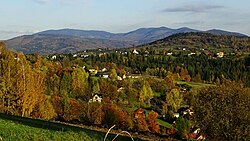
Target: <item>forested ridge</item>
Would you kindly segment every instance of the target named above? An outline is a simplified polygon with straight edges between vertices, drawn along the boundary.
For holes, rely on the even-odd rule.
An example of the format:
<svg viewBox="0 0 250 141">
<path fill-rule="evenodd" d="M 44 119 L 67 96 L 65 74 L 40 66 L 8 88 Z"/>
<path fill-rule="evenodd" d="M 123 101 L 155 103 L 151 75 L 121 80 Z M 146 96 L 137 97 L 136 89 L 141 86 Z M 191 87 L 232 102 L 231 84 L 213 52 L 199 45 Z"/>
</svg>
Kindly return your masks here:
<svg viewBox="0 0 250 141">
<path fill-rule="evenodd" d="M 165 38 L 151 43 L 149 45 L 157 47 L 170 48 L 178 48 L 182 47 L 194 49 L 206 49 L 211 50 L 218 49 L 229 50 L 227 49 L 236 50 L 234 49 L 245 51 L 249 51 L 250 47 L 250 38 L 245 36 L 241 37 L 237 36 L 221 35 L 216 35 L 208 33 L 194 33 L 190 32 L 192 33 L 185 33 L 175 34 L 171 36 Z"/>
<path fill-rule="evenodd" d="M 25 55 L 21 53 L 15 53 L 6 49 L 5 44 L 1 42 L 0 55 L 0 111 L 7 114 L 51 120 L 55 120 L 79 124 L 91 125 L 108 128 L 116 124 L 116 129 L 125 130 L 151 136 L 152 135 L 162 138 L 183 139 L 196 139 L 202 135 L 209 139 L 236 140 L 249 140 L 249 133 L 249 105 L 248 101 L 250 96 L 249 92 L 250 74 L 250 57 L 245 51 L 238 54 L 234 51 L 228 52 L 222 57 L 218 57 L 215 51 L 210 54 L 206 54 L 206 50 L 193 53 L 194 51 L 181 49 L 177 50 L 163 49 L 146 46 L 141 47 L 116 50 L 94 50 L 81 52 L 74 54 L 59 54 L 44 56 L 36 54 Z M 195 116 L 185 115 L 179 110 L 184 107 L 192 107 L 193 109 Z M 199 127 L 201 131 L 198 135 L 193 132 L 195 127 Z M 220 119 L 216 120 L 211 117 L 217 114 L 221 114 Z M 94 101 L 96 96 L 100 97 L 100 101 Z M 190 86 L 193 82 L 200 87 Z M 215 132 L 219 128 L 222 134 Z M 233 107 L 238 107 L 234 110 L 229 109 Z M 230 116 L 234 114 L 239 114 L 239 116 Z M 179 117 L 174 116 L 178 113 Z M 226 112 L 225 116 L 221 115 Z M 216 106 L 218 110 L 214 110 Z"/>
</svg>

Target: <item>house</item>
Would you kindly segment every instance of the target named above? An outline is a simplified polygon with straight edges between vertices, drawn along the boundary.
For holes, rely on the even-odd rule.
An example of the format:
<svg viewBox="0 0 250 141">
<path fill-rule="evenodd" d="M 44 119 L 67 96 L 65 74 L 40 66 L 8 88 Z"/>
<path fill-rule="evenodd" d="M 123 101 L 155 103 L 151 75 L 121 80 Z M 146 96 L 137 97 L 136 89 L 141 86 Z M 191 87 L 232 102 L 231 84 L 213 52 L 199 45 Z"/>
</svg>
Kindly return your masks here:
<svg viewBox="0 0 250 141">
<path fill-rule="evenodd" d="M 125 89 L 124 87 L 120 87 L 117 91 L 118 92 L 120 92 Z"/>
<path fill-rule="evenodd" d="M 122 77 L 118 76 L 117 75 L 117 80 L 121 81 L 122 79 L 123 81 Z"/>
<path fill-rule="evenodd" d="M 89 69 L 89 72 L 93 75 L 97 74 L 97 70 L 95 69 Z"/>
<path fill-rule="evenodd" d="M 54 55 L 51 57 L 51 60 L 55 60 L 57 57 L 58 56 Z"/>
<path fill-rule="evenodd" d="M 105 68 L 101 69 L 101 72 L 106 72 L 107 70 L 108 69 Z"/>
<path fill-rule="evenodd" d="M 170 56 L 173 54 L 172 52 L 168 52 L 167 55 Z"/>
<path fill-rule="evenodd" d="M 235 51 L 235 53 L 238 57 L 239 56 L 243 54 L 239 51 Z"/>
<path fill-rule="evenodd" d="M 102 101 L 102 99 L 100 95 L 96 94 L 95 94 L 92 99 L 89 100 L 89 103 L 96 102 L 97 102 L 101 103 Z"/>
<path fill-rule="evenodd" d="M 191 107 L 187 105 L 185 106 L 183 106 L 176 111 L 180 114 L 178 115 L 185 117 L 183 118 L 188 118 L 188 119 L 192 116 L 193 116 L 194 113 Z"/>
<path fill-rule="evenodd" d="M 191 139 L 201 140 L 205 140 L 206 138 L 206 136 L 202 133 L 200 128 L 193 128 L 195 127 L 191 128 L 191 133 L 188 134 L 188 137 Z"/>
<path fill-rule="evenodd" d="M 180 114 L 178 113 L 174 113 L 174 117 L 177 118 L 179 118 Z"/>
<path fill-rule="evenodd" d="M 197 54 L 193 52 L 192 52 L 187 55 L 190 56 Z"/>
<path fill-rule="evenodd" d="M 106 72 L 102 73 L 101 77 L 102 75 L 102 78 L 106 78 L 105 79 L 109 78 L 109 72 Z"/>
<path fill-rule="evenodd" d="M 106 53 L 100 53 L 98 56 L 100 57 L 104 55 L 106 55 Z"/>
<path fill-rule="evenodd" d="M 126 79 L 126 75 L 125 74 L 121 77 L 124 79 Z"/>
<path fill-rule="evenodd" d="M 83 55 L 85 54 L 81 55 L 81 57 L 86 58 L 90 56 L 88 55 Z"/>
<path fill-rule="evenodd" d="M 224 56 L 224 52 L 218 52 L 217 55 L 217 57 L 222 58 Z"/>
<path fill-rule="evenodd" d="M 142 108 L 138 108 L 136 111 L 135 109 L 134 116 L 136 119 L 141 118 L 145 118 L 146 116 L 145 117 L 145 112 Z"/>
<path fill-rule="evenodd" d="M 137 79 L 142 76 L 139 74 L 130 74 L 126 77 L 134 79 Z"/>
<path fill-rule="evenodd" d="M 204 51 L 205 55 L 207 56 L 211 56 L 213 54 L 209 51 Z"/>
<path fill-rule="evenodd" d="M 135 48 L 132 53 L 135 54 L 137 54 L 138 56 L 139 53 Z"/>
</svg>

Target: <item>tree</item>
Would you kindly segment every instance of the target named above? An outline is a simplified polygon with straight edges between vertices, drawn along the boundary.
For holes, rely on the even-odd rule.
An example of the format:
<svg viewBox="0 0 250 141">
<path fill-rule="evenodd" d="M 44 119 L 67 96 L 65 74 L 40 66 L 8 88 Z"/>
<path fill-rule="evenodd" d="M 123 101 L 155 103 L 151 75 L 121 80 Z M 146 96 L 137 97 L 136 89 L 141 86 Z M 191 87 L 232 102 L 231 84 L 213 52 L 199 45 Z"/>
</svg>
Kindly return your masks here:
<svg viewBox="0 0 250 141">
<path fill-rule="evenodd" d="M 103 98 L 109 100 L 113 100 L 117 98 L 118 94 L 117 90 L 117 86 L 116 81 L 111 81 L 107 79 L 100 79 L 100 91 L 103 96 Z"/>
<path fill-rule="evenodd" d="M 12 114 L 18 114 L 17 108 L 17 103 L 15 102 L 17 99 L 16 93 L 15 92 L 16 90 L 14 86 L 14 82 L 16 81 L 16 72 L 14 71 L 15 69 L 15 57 L 13 53 L 9 51 L 5 48 L 5 44 L 2 42 L 0 42 L 0 88 L 1 98 L 0 96 L 1 102 L 1 108 L 0 110 L 5 113 Z"/>
<path fill-rule="evenodd" d="M 181 104 L 183 100 L 183 96 L 181 94 L 178 89 L 173 89 L 168 93 L 166 95 L 166 101 L 168 106 L 173 107 L 173 110 L 176 111 L 177 111 L 177 109 Z"/>
<path fill-rule="evenodd" d="M 114 68 L 110 70 L 110 76 L 109 76 L 112 80 L 116 80 L 117 78 L 117 74 L 115 69 Z"/>
<path fill-rule="evenodd" d="M 167 74 L 167 75 L 164 80 L 165 84 L 166 82 L 169 90 L 170 90 L 174 88 L 175 87 L 174 80 L 174 76 L 172 72 L 168 71 Z"/>
<path fill-rule="evenodd" d="M 190 123 L 188 119 L 184 118 L 181 116 L 177 119 L 176 124 L 177 132 L 178 136 L 180 136 L 182 138 L 188 138 L 188 134 L 190 131 Z"/>
<path fill-rule="evenodd" d="M 208 139 L 227 140 L 250 140 L 250 102 L 249 104 L 250 98 L 250 88 L 245 88 L 242 84 L 232 81 L 224 80 L 223 84 L 213 87 L 206 88 L 202 89 L 198 92 L 193 104 L 195 115 L 194 120 L 199 127 L 208 135 Z"/>
<path fill-rule="evenodd" d="M 87 74 L 83 68 L 75 68 L 72 74 L 72 91 L 73 95 L 77 97 L 81 97 L 84 96 L 85 92 L 86 94 L 86 90 L 88 87 L 88 72 Z"/>
<path fill-rule="evenodd" d="M 109 127 L 113 126 L 114 125 L 115 125 L 120 129 L 126 130 L 128 128 L 127 119 L 127 113 L 125 112 L 120 108 L 115 105 L 110 104 L 106 104 L 105 106 L 104 104 L 103 110 L 105 114 L 104 119 L 104 124 L 108 126 Z"/>
<path fill-rule="evenodd" d="M 100 91 L 99 78 L 97 77 L 90 77 L 90 82 L 92 90 L 92 93 L 96 94 L 94 93 L 99 93 Z"/>
<path fill-rule="evenodd" d="M 148 122 L 148 126 L 149 130 L 153 133 L 160 133 L 160 127 L 158 123 L 157 122 L 158 117 L 158 113 L 154 112 L 155 111 L 150 111 L 148 117 L 147 116 Z"/>
<path fill-rule="evenodd" d="M 60 96 L 64 97 L 62 96 L 66 95 L 71 98 L 72 97 L 74 97 L 74 95 L 71 95 L 72 93 L 71 94 L 72 90 L 72 77 L 70 73 L 68 72 L 64 72 L 61 79 L 60 83 L 59 87 L 60 85 L 59 93 L 60 91 Z"/>
<path fill-rule="evenodd" d="M 143 84 L 141 89 L 139 93 L 139 101 L 142 102 L 150 103 L 150 99 L 153 98 L 154 94 L 150 86 L 147 81 L 143 82 L 145 84 Z"/>
</svg>

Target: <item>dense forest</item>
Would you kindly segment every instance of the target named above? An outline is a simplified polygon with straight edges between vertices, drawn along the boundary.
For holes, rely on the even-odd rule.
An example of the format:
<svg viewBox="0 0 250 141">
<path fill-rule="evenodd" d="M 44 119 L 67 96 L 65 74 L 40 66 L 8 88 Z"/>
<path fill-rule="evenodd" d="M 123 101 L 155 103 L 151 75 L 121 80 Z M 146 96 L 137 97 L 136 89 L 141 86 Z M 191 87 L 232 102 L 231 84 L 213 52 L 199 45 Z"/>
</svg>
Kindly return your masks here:
<svg viewBox="0 0 250 141">
<path fill-rule="evenodd" d="M 204 49 L 213 50 L 218 49 L 226 51 L 229 50 L 234 50 L 249 51 L 250 47 L 250 38 L 245 36 L 241 37 L 237 36 L 221 35 L 217 35 L 206 33 L 194 33 L 190 32 L 192 33 L 185 33 L 175 34 L 166 38 L 150 43 L 149 45 L 153 46 L 162 47 L 167 48 L 165 47 L 172 48 L 179 48 L 181 47 L 193 49 Z"/>
<path fill-rule="evenodd" d="M 224 57 L 218 57 L 215 51 L 207 55 L 205 51 L 195 52 L 188 50 L 168 50 L 148 46 L 137 48 L 132 48 L 117 50 L 95 50 L 72 54 L 65 55 L 61 54 L 42 56 L 37 54 L 25 55 L 21 53 L 14 53 L 6 49 L 4 43 L 0 43 L 0 111 L 7 114 L 51 120 L 61 121 L 79 124 L 92 125 L 105 128 L 109 128 L 114 125 L 119 129 L 151 136 L 154 135 L 160 138 L 195 139 L 201 137 L 210 139 L 225 140 L 249 140 L 249 118 L 250 80 L 250 56 L 247 54 L 234 52 L 226 54 Z M 198 87 L 190 86 L 190 82 L 201 85 Z M 178 112 L 179 116 L 175 116 Z"/>
</svg>

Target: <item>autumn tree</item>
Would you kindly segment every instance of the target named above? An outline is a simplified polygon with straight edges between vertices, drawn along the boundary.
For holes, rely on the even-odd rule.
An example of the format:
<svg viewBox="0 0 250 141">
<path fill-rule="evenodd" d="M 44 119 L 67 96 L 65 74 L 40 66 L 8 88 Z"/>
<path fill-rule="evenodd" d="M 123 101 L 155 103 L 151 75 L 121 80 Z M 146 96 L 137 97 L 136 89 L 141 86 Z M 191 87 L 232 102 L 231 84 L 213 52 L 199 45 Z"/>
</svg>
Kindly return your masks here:
<svg viewBox="0 0 250 141">
<path fill-rule="evenodd" d="M 92 102 L 94 103 L 81 103 L 81 108 L 86 110 L 82 110 L 82 114 L 80 118 L 80 121 L 84 123 L 84 124 L 91 125 L 91 124 L 98 125 L 102 125 L 103 123 L 105 114 L 103 109 L 103 105 L 97 102 Z"/>
<path fill-rule="evenodd" d="M 172 72 L 168 71 L 167 74 L 167 75 L 164 80 L 164 81 L 167 85 L 169 90 L 173 89 L 175 86 L 174 80 L 174 76 Z"/>
<path fill-rule="evenodd" d="M 143 103 L 146 102 L 146 103 L 150 103 L 150 99 L 153 98 L 154 94 L 150 86 L 147 81 L 144 81 L 141 89 L 139 93 L 139 101 Z"/>
<path fill-rule="evenodd" d="M 195 115 L 194 119 L 196 123 L 202 130 L 207 136 L 209 140 L 246 140 L 246 141 L 250 139 L 250 102 L 249 104 L 250 98 L 250 88 L 245 88 L 242 84 L 232 81 L 224 80 L 223 84 L 217 86 L 205 88 L 201 89 L 197 94 L 193 103 Z"/>
<path fill-rule="evenodd" d="M 172 107 L 174 111 L 175 111 L 179 110 L 177 109 L 181 104 L 183 100 L 183 96 L 182 95 L 179 91 L 178 89 L 172 89 L 171 91 L 166 93 L 166 101 L 168 106 Z"/>
<path fill-rule="evenodd" d="M 33 71 L 29 63 L 26 59 L 24 55 L 20 53 L 21 54 L 17 54 L 16 61 L 16 65 L 15 69 L 16 73 L 16 80 L 14 84 L 14 85 L 16 88 L 16 94 L 19 98 L 17 102 L 18 109 L 20 110 L 20 115 L 23 116 L 30 116 L 30 113 L 33 111 L 36 104 L 41 94 L 42 95 L 44 90 L 44 86 L 43 83 L 44 77 L 41 73 Z"/>
<path fill-rule="evenodd" d="M 158 123 L 157 122 L 158 117 L 158 113 L 154 112 L 155 111 L 150 111 L 147 118 L 149 130 L 153 133 L 160 133 L 160 127 Z"/>
<path fill-rule="evenodd" d="M 109 104 L 106 105 L 105 104 L 103 110 L 105 114 L 104 119 L 104 124 L 108 126 L 109 127 L 114 126 L 112 125 L 116 125 L 118 129 L 121 129 L 126 130 L 128 128 L 127 119 L 127 113 L 122 110 L 122 109 L 115 105 Z"/>
<path fill-rule="evenodd" d="M 117 86 L 116 81 L 111 81 L 107 79 L 100 79 L 100 91 L 104 98 L 105 99 L 109 100 L 113 100 L 117 98 L 118 94 L 117 90 Z"/>
<path fill-rule="evenodd" d="M 15 94 L 16 88 L 14 87 L 14 83 L 16 79 L 16 72 L 12 70 L 15 70 L 15 57 L 13 53 L 9 51 L 5 48 L 5 44 L 2 42 L 0 42 L 0 92 L 1 98 L 0 96 L 1 102 L 0 106 L 1 108 L 0 110 L 5 113 L 12 114 L 18 114 L 18 112 L 16 108 L 17 107 L 17 103 L 14 101 L 17 101 L 17 97 L 16 92 Z"/>
<path fill-rule="evenodd" d="M 146 116 L 144 112 L 140 107 L 139 110 L 138 108 L 136 112 L 135 110 L 134 117 L 134 129 L 139 132 L 145 132 L 149 130 L 148 125 L 146 121 Z"/>
<path fill-rule="evenodd" d="M 118 76 L 116 70 L 114 68 L 110 70 L 110 76 L 109 74 L 110 79 L 115 80 L 116 80 Z"/>
</svg>

